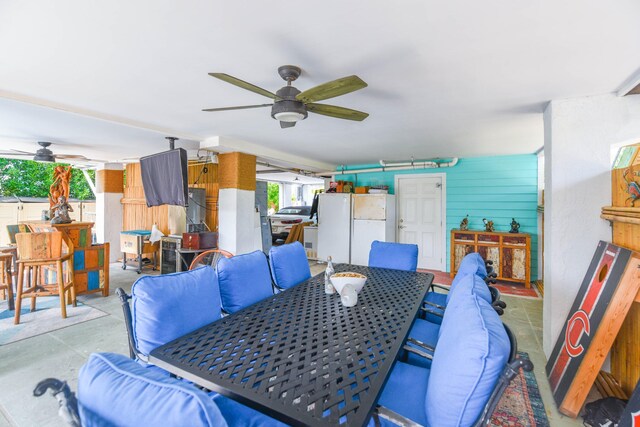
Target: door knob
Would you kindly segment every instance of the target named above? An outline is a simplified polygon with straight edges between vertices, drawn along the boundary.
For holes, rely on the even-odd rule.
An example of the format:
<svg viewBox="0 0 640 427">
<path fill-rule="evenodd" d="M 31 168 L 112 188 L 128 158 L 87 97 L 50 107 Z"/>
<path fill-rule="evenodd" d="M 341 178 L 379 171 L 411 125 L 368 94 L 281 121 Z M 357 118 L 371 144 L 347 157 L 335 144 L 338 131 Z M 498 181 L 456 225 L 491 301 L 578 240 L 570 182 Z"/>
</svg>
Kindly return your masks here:
<svg viewBox="0 0 640 427">
<path fill-rule="evenodd" d="M 398 227 L 399 229 L 403 229 L 407 227 L 406 226 L 400 225 Z"/>
</svg>

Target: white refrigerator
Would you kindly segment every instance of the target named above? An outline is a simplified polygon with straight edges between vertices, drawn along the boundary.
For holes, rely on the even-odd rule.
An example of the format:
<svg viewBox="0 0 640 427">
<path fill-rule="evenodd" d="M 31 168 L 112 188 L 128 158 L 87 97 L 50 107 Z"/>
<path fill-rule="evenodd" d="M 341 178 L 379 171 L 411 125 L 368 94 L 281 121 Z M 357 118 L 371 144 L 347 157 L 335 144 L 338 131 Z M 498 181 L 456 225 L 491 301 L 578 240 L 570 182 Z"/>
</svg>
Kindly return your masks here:
<svg viewBox="0 0 640 427">
<path fill-rule="evenodd" d="M 374 240 L 389 242 L 396 242 L 396 217 L 395 196 L 386 194 L 358 194 L 353 196 L 352 207 L 352 219 L 353 217 L 351 244 L 351 263 L 358 265 L 368 265 L 368 261 L 371 244 Z"/>
<path fill-rule="evenodd" d="M 326 262 L 329 255 L 334 263 L 350 263 L 350 255 L 352 195 L 348 193 L 323 193 L 319 195 L 318 210 L 318 233 L 317 252 L 318 260 Z"/>
</svg>

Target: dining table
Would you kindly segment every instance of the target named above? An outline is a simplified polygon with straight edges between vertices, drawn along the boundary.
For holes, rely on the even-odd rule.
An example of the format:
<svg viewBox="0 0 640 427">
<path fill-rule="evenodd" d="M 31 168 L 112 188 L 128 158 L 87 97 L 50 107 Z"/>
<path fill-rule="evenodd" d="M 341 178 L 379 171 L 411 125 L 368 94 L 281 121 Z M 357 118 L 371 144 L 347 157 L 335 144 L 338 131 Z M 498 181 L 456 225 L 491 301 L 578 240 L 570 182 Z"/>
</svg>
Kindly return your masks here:
<svg viewBox="0 0 640 427">
<path fill-rule="evenodd" d="M 324 426 L 329 425 L 361 426 L 367 424 L 375 409 L 377 401 L 396 361 L 400 356 L 408 334 L 434 278 L 433 274 L 345 264 L 334 264 L 335 272 L 353 272 L 365 275 L 367 280 L 354 307 L 342 306 L 340 295 L 325 293 L 323 272 L 289 289 L 277 293 L 237 312 L 215 321 L 151 351 L 149 362 L 193 383 L 239 402 L 290 425 Z"/>
</svg>

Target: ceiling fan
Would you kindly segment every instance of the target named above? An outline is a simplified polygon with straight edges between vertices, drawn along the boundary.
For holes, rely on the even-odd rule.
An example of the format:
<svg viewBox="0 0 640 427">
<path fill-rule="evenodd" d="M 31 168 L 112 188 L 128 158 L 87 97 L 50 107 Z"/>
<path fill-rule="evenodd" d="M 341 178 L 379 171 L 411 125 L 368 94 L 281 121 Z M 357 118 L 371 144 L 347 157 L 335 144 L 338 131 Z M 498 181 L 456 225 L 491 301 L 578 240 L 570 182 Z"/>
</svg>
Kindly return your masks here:
<svg viewBox="0 0 640 427">
<path fill-rule="evenodd" d="M 64 154 L 54 154 L 48 147 L 53 143 L 42 141 L 37 142 L 40 147 L 35 153 L 26 152 L 21 150 L 11 149 L 4 151 L 0 151 L 0 156 L 9 156 L 32 157 L 32 160 L 42 162 L 52 162 L 70 160 L 75 161 L 106 162 L 102 160 L 90 159 L 82 155 Z"/>
<path fill-rule="evenodd" d="M 209 73 L 209 75 L 234 85 L 272 99 L 274 103 L 231 107 L 203 109 L 208 112 L 234 110 L 266 107 L 271 106 L 271 116 L 280 122 L 281 128 L 289 128 L 294 126 L 297 121 L 306 119 L 309 112 L 347 120 L 361 121 L 368 117 L 368 113 L 337 106 L 315 103 L 319 101 L 339 96 L 367 87 L 366 83 L 357 76 L 353 75 L 325 83 L 306 90 L 302 92 L 290 84 L 300 76 L 302 71 L 300 67 L 289 65 L 285 65 L 278 68 L 279 74 L 288 84 L 274 93 L 224 73 Z"/>
</svg>

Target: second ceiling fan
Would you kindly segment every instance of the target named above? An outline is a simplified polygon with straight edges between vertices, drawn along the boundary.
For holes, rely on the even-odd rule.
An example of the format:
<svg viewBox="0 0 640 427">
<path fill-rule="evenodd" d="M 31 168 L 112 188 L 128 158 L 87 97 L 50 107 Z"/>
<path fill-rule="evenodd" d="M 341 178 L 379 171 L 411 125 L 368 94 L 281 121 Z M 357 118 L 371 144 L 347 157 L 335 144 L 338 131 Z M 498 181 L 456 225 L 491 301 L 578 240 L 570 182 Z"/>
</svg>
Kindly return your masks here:
<svg viewBox="0 0 640 427">
<path fill-rule="evenodd" d="M 315 103 L 319 101 L 339 96 L 367 87 L 366 83 L 357 76 L 353 75 L 322 84 L 302 92 L 290 84 L 301 75 L 301 68 L 291 65 L 285 65 L 278 68 L 278 73 L 288 84 L 274 93 L 224 73 L 208 73 L 213 77 L 242 88 L 272 99 L 274 103 L 231 107 L 203 109 L 203 111 L 211 112 L 266 107 L 272 107 L 271 116 L 280 122 L 282 128 L 294 127 L 297 121 L 306 119 L 309 112 L 347 120 L 361 121 L 368 117 L 368 113 L 337 106 Z"/>
</svg>

